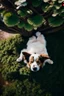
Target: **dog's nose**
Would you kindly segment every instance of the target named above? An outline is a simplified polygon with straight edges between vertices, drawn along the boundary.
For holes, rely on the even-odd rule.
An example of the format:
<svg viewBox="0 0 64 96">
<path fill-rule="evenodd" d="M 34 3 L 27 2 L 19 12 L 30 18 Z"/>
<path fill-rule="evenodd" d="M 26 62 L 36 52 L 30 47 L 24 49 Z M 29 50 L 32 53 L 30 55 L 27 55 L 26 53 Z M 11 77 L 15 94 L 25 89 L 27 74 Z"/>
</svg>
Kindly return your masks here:
<svg viewBox="0 0 64 96">
<path fill-rule="evenodd" d="M 35 67 L 32 69 L 35 71 L 37 71 L 37 68 Z"/>
</svg>

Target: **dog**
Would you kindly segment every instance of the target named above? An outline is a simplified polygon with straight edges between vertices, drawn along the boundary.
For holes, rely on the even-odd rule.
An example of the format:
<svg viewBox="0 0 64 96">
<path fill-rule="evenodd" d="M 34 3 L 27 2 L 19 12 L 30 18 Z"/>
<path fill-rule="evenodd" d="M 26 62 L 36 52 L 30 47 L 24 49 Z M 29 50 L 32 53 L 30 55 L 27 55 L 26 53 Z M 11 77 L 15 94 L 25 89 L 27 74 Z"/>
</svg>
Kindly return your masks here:
<svg viewBox="0 0 64 96">
<path fill-rule="evenodd" d="M 40 32 L 36 32 L 36 36 L 34 36 L 30 37 L 27 43 L 27 48 L 22 50 L 21 51 L 19 58 L 18 57 L 17 62 L 19 62 L 23 60 L 25 64 L 26 62 L 27 66 L 27 67 L 31 69 L 31 71 L 36 72 L 40 70 L 40 68 L 43 68 L 44 67 L 46 63 L 53 64 L 53 61 L 51 60 L 49 55 L 48 54 L 46 47 L 46 42 L 45 38 Z"/>
</svg>

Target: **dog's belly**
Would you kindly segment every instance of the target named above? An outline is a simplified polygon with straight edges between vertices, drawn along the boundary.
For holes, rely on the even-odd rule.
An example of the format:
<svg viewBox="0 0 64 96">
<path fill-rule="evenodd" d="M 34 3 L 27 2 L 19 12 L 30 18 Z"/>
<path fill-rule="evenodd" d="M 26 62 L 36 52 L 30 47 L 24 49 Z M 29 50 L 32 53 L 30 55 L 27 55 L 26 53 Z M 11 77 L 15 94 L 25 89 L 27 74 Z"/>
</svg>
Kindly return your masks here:
<svg viewBox="0 0 64 96">
<path fill-rule="evenodd" d="M 31 43 L 31 44 L 27 46 L 27 49 L 29 53 L 35 53 L 39 54 L 46 53 L 46 49 L 45 45 L 40 42 L 35 42 Z"/>
</svg>

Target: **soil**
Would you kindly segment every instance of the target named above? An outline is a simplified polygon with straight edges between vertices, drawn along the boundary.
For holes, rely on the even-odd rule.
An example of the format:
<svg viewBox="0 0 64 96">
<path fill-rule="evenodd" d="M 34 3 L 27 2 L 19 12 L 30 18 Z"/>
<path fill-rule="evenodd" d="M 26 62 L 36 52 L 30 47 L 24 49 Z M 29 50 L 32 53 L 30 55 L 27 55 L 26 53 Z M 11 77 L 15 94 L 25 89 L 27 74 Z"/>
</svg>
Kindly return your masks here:
<svg viewBox="0 0 64 96">
<path fill-rule="evenodd" d="M 15 36 L 17 34 L 9 33 L 5 31 L 0 30 L 0 40 L 6 39 L 10 37 Z"/>
</svg>

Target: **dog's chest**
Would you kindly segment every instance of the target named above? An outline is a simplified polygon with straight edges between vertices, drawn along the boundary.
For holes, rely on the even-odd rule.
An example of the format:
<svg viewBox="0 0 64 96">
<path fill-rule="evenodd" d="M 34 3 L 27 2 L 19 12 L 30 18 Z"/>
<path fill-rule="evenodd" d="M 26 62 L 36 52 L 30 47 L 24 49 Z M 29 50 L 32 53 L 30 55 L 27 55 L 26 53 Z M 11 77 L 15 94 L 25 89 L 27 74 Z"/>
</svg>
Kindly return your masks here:
<svg viewBox="0 0 64 96">
<path fill-rule="evenodd" d="M 44 52 L 45 48 L 45 45 L 38 41 L 39 42 L 34 42 L 30 44 L 27 46 L 27 50 L 31 53 L 35 53 L 42 54 L 40 53 Z"/>
</svg>

